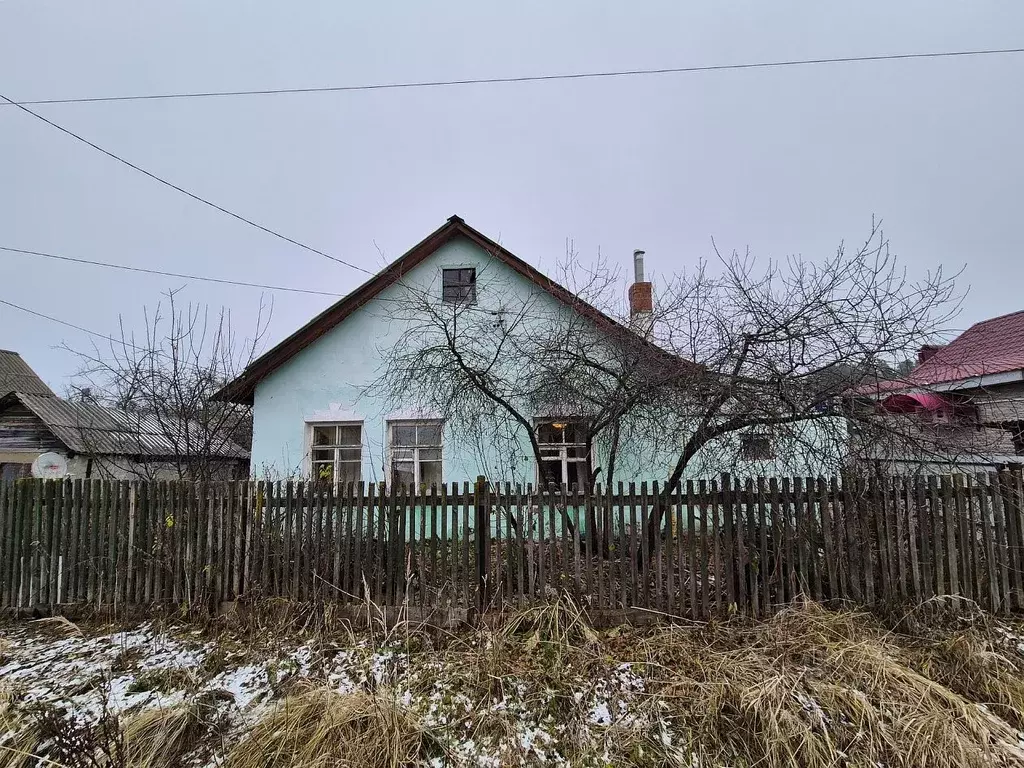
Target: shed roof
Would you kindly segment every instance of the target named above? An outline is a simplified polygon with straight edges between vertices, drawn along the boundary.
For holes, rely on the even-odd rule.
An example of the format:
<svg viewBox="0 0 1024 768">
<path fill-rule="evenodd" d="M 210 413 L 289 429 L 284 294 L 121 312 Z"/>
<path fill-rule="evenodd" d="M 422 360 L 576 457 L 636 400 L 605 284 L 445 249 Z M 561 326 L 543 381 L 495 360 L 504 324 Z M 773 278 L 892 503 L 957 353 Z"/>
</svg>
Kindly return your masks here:
<svg viewBox="0 0 1024 768">
<path fill-rule="evenodd" d="M 6 350 L 0 350 L 0 398 L 11 392 L 21 392 L 29 394 L 55 397 L 55 393 L 51 390 L 17 352 Z"/>
<path fill-rule="evenodd" d="M 18 401 L 35 414 L 58 439 L 72 452 L 90 455 L 116 455 L 149 458 L 193 457 L 207 455 L 223 459 L 248 459 L 248 451 L 225 437 L 217 439 L 211 446 L 204 447 L 199 426 L 182 427 L 176 440 L 154 418 L 130 413 L 87 402 L 72 402 L 51 396 L 14 392 L 0 399 L 0 412 Z"/>
</svg>

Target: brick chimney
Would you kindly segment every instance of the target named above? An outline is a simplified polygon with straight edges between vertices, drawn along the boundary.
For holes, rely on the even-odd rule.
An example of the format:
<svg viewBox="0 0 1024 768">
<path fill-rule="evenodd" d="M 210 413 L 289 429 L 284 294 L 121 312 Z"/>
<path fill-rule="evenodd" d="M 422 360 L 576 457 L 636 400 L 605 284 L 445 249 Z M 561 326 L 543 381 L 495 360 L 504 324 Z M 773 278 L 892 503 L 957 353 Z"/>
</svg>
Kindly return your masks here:
<svg viewBox="0 0 1024 768">
<path fill-rule="evenodd" d="M 653 322 L 652 314 L 653 308 L 653 292 L 652 283 L 645 281 L 644 266 L 644 251 L 637 249 L 634 253 L 634 283 L 629 286 L 628 293 L 631 326 L 635 332 L 646 337 L 651 333 Z"/>
<path fill-rule="evenodd" d="M 918 363 L 921 364 L 933 357 L 943 348 L 943 345 L 937 345 L 927 344 L 929 345 L 924 345 L 919 349 L 918 356 Z"/>
<path fill-rule="evenodd" d="M 639 315 L 644 314 L 649 315 L 653 309 L 653 297 L 652 284 L 644 280 L 644 250 L 634 250 L 634 272 L 635 280 L 633 284 L 629 286 L 628 294 L 631 318 L 635 318 Z"/>
</svg>

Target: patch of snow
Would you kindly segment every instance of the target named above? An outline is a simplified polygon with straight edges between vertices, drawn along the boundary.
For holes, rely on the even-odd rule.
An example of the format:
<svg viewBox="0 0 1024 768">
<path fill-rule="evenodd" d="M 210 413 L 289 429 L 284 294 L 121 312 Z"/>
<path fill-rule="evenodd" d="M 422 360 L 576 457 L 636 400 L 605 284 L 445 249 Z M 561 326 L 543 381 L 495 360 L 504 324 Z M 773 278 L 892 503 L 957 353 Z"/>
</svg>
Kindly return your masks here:
<svg viewBox="0 0 1024 768">
<path fill-rule="evenodd" d="M 231 694 L 237 707 L 241 709 L 247 709 L 254 701 L 267 699 L 270 695 L 271 691 L 265 665 L 252 664 L 225 671 L 214 677 L 204 685 L 204 690 L 222 690 Z"/>
</svg>

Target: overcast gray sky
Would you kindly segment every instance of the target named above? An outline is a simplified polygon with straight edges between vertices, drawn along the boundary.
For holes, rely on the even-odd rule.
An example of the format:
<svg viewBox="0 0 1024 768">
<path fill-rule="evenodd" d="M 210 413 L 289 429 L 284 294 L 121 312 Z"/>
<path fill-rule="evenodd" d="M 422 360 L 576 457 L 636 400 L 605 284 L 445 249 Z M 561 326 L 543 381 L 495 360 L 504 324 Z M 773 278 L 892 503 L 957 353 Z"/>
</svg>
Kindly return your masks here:
<svg viewBox="0 0 1024 768">
<path fill-rule="evenodd" d="M 455 212 L 531 263 L 552 272 L 571 237 L 585 259 L 600 252 L 627 265 L 634 247 L 647 248 L 649 268 L 664 273 L 709 254 L 712 236 L 723 249 L 750 247 L 757 256 L 825 256 L 843 239 L 863 239 L 873 213 L 881 217 L 894 249 L 913 271 L 964 265 L 971 290 L 960 325 L 1023 308 L 1024 54 L 993 57 L 901 61 L 596 80 L 194 100 L 40 106 L 39 112 L 155 173 L 303 242 L 372 270 L 403 252 Z M 16 100 L 144 93 L 356 84 L 1024 46 L 1024 2 L 592 2 L 317 3 L 0 1 L 0 92 Z M 366 275 L 270 237 L 135 173 L 12 107 L 0 108 L 0 245 L 147 267 L 346 293 Z M 251 327 L 260 291 L 124 273 L 0 252 L 0 297 L 100 332 L 115 333 L 120 313 L 131 328 L 164 291 L 185 285 L 184 299 L 231 307 L 237 329 Z M 0 347 L 18 350 L 59 391 L 77 363 L 59 344 L 87 345 L 83 334 L 0 305 Z M 281 339 L 327 305 L 331 299 L 277 293 L 269 341 Z"/>
</svg>

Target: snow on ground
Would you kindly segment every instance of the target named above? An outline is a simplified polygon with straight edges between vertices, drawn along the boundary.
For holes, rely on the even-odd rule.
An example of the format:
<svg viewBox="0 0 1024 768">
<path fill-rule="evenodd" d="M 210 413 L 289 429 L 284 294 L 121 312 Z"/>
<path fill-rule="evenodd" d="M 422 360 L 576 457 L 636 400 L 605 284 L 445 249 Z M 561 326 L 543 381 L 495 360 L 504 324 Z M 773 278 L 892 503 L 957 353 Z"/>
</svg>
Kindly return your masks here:
<svg viewBox="0 0 1024 768">
<path fill-rule="evenodd" d="M 643 714 L 644 682 L 625 665 L 610 668 L 606 679 L 581 680 L 579 690 L 538 692 L 510 675 L 502 678 L 496 694 L 481 701 L 436 681 L 441 666 L 426 654 L 418 654 L 414 666 L 402 646 L 371 647 L 366 639 L 354 639 L 345 646 L 310 640 L 260 649 L 209 638 L 187 628 L 156 629 L 150 622 L 112 632 L 90 630 L 67 637 L 53 636 L 67 627 L 22 622 L 0 626 L 0 685 L 21 704 L 54 706 L 78 721 L 95 723 L 104 712 L 124 718 L 152 708 L 172 706 L 204 693 L 220 692 L 216 699 L 233 731 L 224 744 L 230 745 L 298 681 L 308 681 L 344 694 L 362 690 L 391 692 L 448 754 L 435 765 L 502 766 L 526 759 L 529 764 L 578 765 L 565 756 L 564 744 L 589 744 L 605 755 L 617 728 L 645 728 L 666 747 L 672 743 L 665 724 Z M 496 734 L 480 727 L 481 722 L 499 714 L 514 732 Z M 556 712 L 561 700 L 569 697 L 571 712 Z"/>
</svg>

